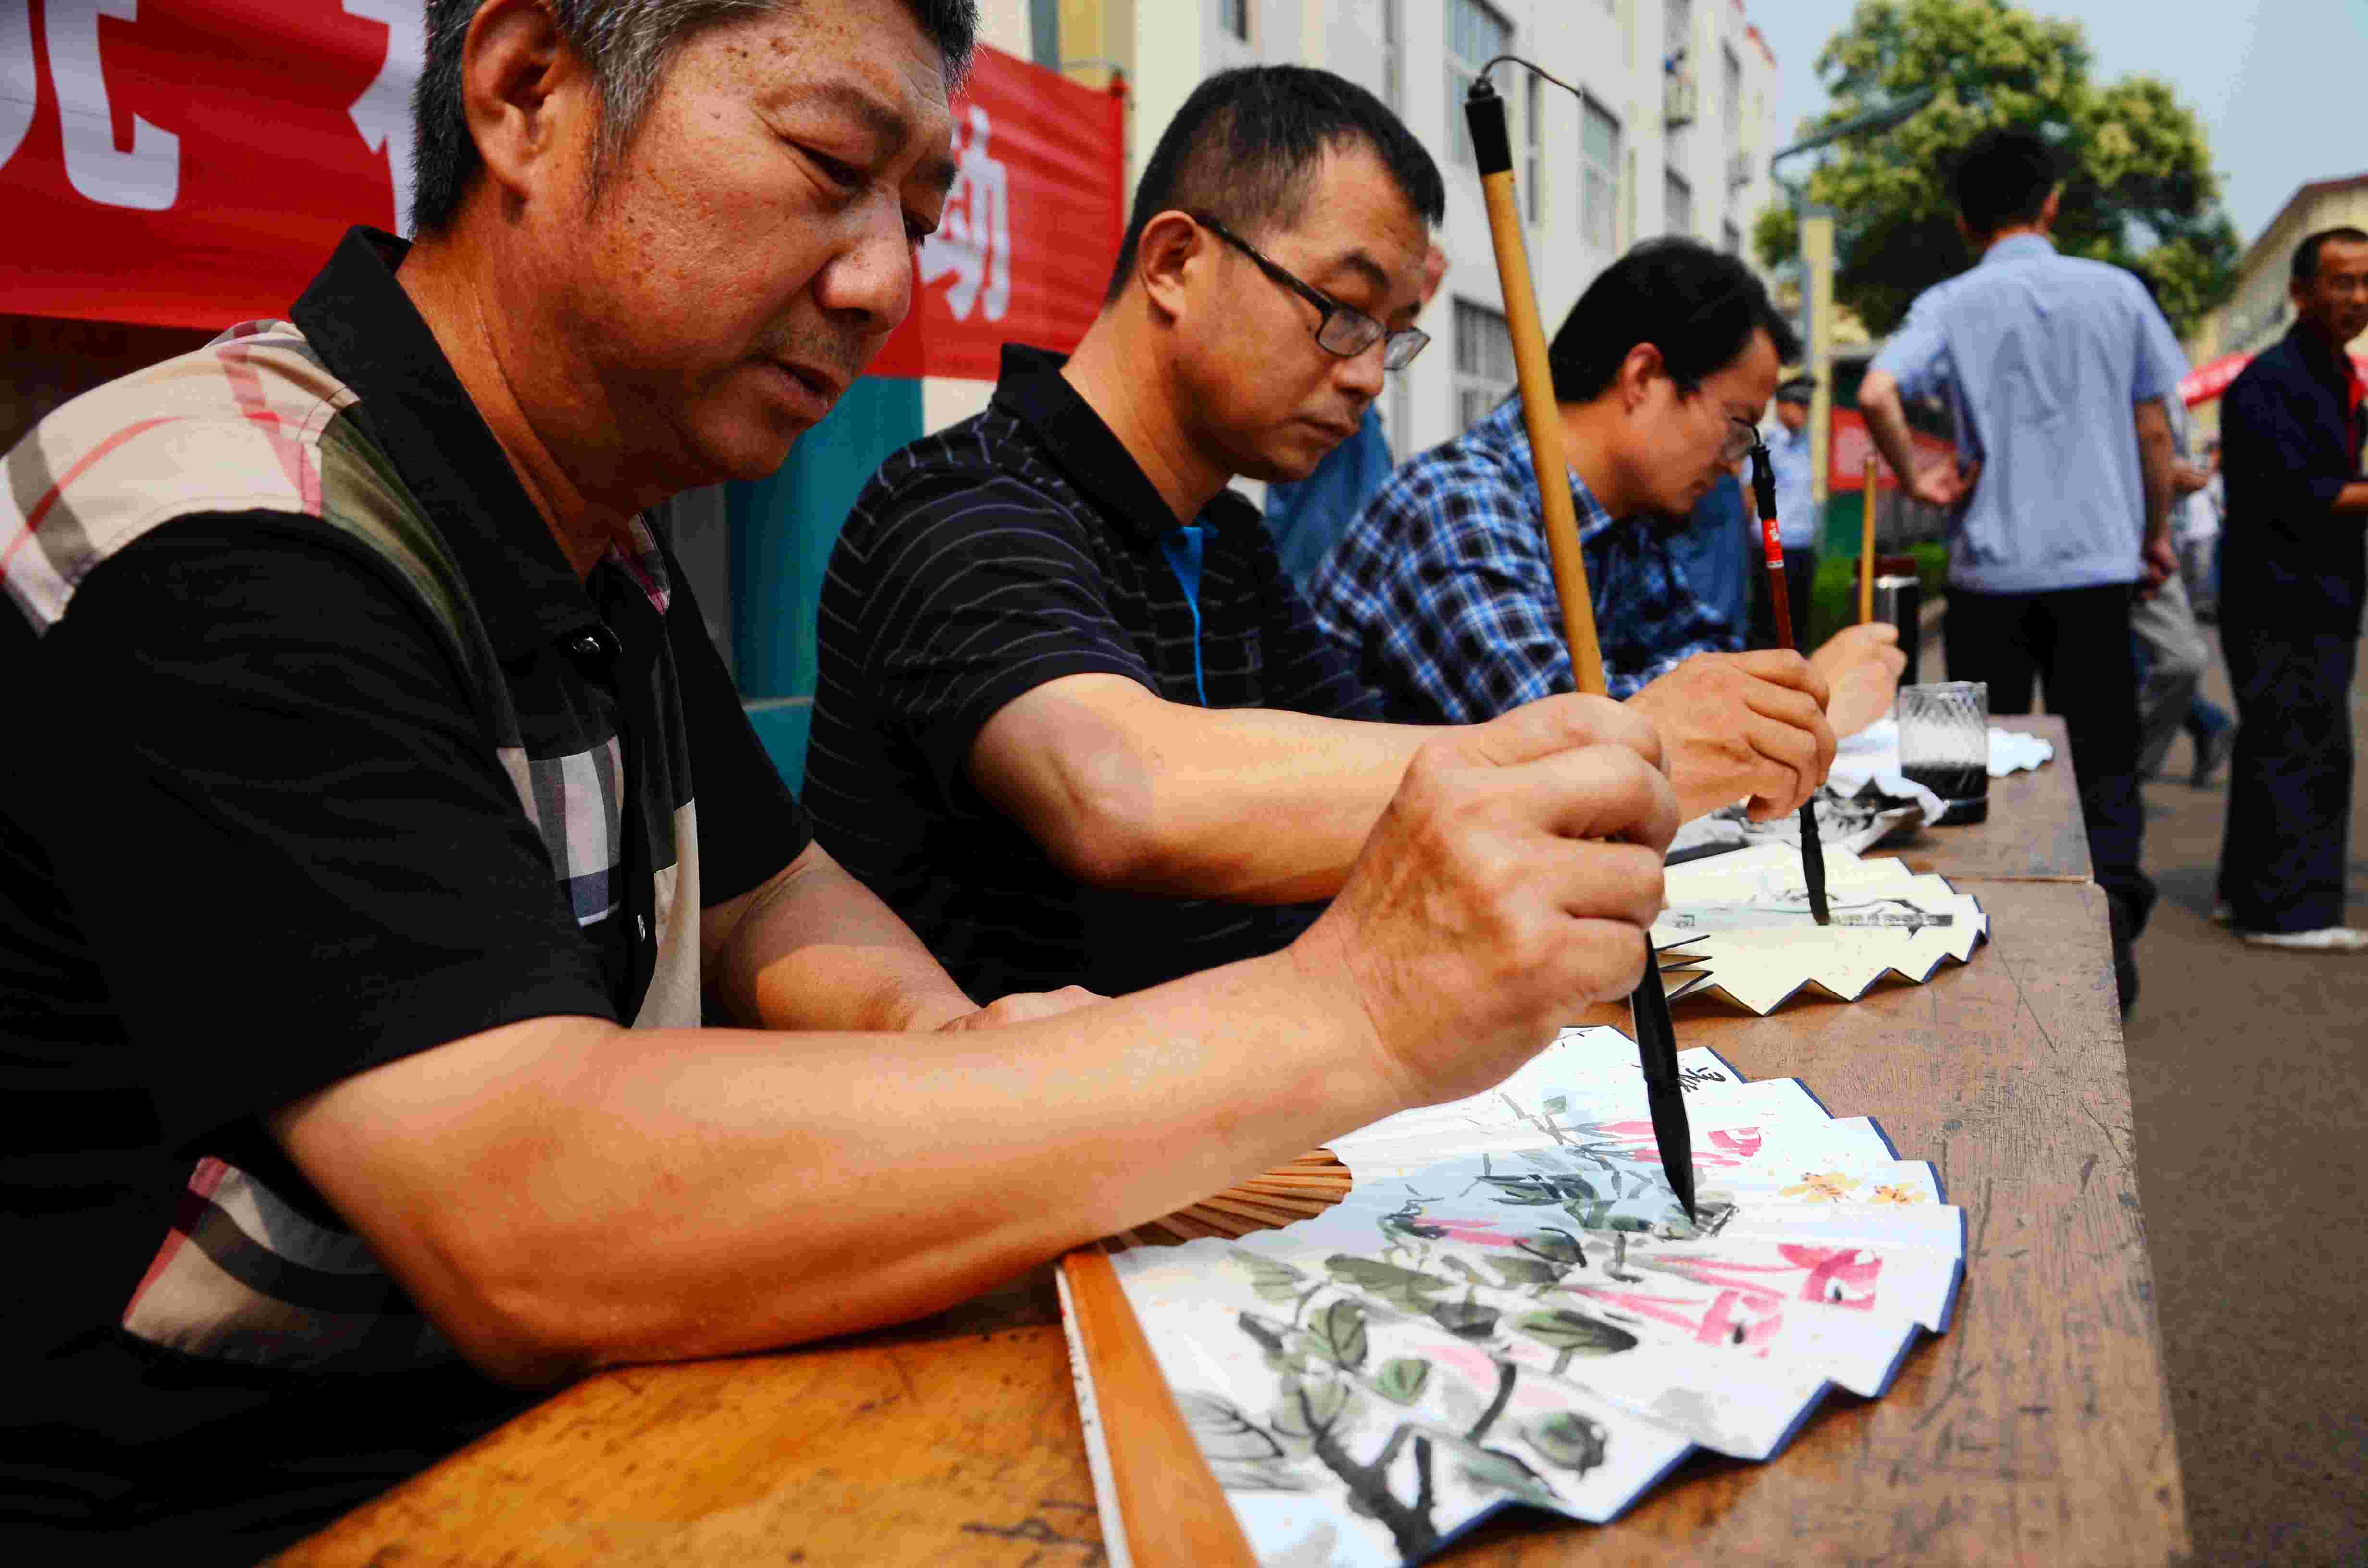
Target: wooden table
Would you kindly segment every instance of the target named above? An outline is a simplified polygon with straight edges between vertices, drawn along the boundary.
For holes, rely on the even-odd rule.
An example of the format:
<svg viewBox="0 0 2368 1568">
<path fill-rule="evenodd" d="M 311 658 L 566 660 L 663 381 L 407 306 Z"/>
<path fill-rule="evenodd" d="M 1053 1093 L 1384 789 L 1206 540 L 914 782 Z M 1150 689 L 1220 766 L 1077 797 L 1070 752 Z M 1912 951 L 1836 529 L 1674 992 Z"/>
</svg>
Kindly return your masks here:
<svg viewBox="0 0 2368 1568">
<path fill-rule="evenodd" d="M 1594 1528 L 1530 1515 L 1491 1526 L 1440 1560 L 1466 1568 L 1648 1562 L 2112 1564 L 2174 1562 L 2188 1551 L 2183 1507 L 2133 1169 L 2129 1104 L 2100 891 L 2087 883 L 1992 881 L 1979 890 L 1998 934 L 1972 964 L 1846 1006 L 1801 1001 L 1765 1019 L 1679 1004 L 1682 1040 L 1716 1048 L 1752 1076 L 1799 1075 L 1838 1115 L 1877 1114 L 1907 1158 L 1930 1158 L 1969 1218 L 1968 1275 L 1951 1332 L 1915 1349 L 1891 1394 L 1878 1403 L 1835 1395 L 1779 1459 L 1761 1466 L 1698 1457 L 1612 1527 Z M 280 1559 L 302 1568 L 476 1564 L 969 1564 L 1089 1568 L 1104 1559 L 1058 1318 L 1042 1286 L 913 1327 L 744 1359 L 606 1373 L 576 1386 Z"/>
<path fill-rule="evenodd" d="M 2064 721 L 2054 715 L 1996 718 L 1997 727 L 2049 739 L 2055 747 L 2055 760 L 2034 770 L 2019 771 L 1991 781 L 1989 820 L 1975 825 L 1920 829 L 1913 839 L 1872 853 L 1899 856 L 1912 869 L 1960 879 L 2089 881 L 2092 871 Z"/>
</svg>

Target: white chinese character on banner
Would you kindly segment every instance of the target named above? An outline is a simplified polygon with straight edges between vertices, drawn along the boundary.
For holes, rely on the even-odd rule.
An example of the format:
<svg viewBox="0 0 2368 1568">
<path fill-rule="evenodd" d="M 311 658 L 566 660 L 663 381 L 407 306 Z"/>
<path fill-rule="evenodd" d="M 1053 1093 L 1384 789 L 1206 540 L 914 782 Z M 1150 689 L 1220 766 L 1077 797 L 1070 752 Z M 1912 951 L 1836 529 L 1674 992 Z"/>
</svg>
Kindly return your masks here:
<svg viewBox="0 0 2368 1568">
<path fill-rule="evenodd" d="M 414 142 L 410 98 L 424 59 L 425 31 L 420 0 L 341 0 L 344 13 L 385 24 L 389 31 L 387 47 L 379 73 L 347 112 L 370 151 L 385 153 L 393 193 L 393 228 L 397 233 L 409 235 L 413 183 Z"/>
<path fill-rule="evenodd" d="M 926 286 L 950 275 L 955 280 L 946 291 L 946 301 L 957 321 L 966 321 L 975 304 L 987 321 L 1001 321 L 1008 308 L 1011 284 L 1008 172 L 1001 162 L 987 155 L 991 131 L 987 112 L 973 104 L 966 109 L 971 135 L 959 146 L 957 176 L 936 232 L 924 241 L 918 257 L 920 281 Z"/>
<path fill-rule="evenodd" d="M 137 115 L 131 117 L 131 145 L 128 152 L 116 147 L 113 117 L 100 58 L 98 20 L 103 17 L 136 22 L 138 0 L 49 0 L 43 11 L 51 79 L 57 90 L 65 173 L 74 190 L 93 202 L 142 210 L 165 210 L 176 200 L 180 170 L 178 136 Z"/>
</svg>

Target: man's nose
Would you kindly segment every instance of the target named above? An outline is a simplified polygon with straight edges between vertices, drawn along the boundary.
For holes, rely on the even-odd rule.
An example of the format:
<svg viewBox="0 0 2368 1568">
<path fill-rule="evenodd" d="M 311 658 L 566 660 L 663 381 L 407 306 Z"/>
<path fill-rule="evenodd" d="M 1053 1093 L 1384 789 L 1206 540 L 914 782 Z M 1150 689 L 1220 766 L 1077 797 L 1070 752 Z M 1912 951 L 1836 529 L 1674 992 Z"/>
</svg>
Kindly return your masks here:
<svg viewBox="0 0 2368 1568">
<path fill-rule="evenodd" d="M 814 282 L 817 303 L 833 315 L 860 317 L 865 335 L 883 335 L 900 325 L 911 308 L 915 288 L 915 258 L 900 209 L 892 201 L 875 205 L 862 215 L 860 228 L 825 264 Z"/>
<path fill-rule="evenodd" d="M 1335 372 L 1336 384 L 1345 391 L 1351 392 L 1370 402 L 1378 398 L 1385 383 L 1384 354 L 1387 340 L 1385 336 L 1359 353 L 1339 361 Z"/>
</svg>

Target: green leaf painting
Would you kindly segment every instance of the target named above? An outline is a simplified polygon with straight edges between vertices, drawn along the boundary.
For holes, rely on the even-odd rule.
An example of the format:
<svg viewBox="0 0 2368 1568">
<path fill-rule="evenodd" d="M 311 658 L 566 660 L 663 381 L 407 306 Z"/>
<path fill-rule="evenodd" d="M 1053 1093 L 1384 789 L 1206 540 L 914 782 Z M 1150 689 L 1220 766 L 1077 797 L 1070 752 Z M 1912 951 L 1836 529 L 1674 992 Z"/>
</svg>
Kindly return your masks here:
<svg viewBox="0 0 2368 1568">
<path fill-rule="evenodd" d="M 1460 1338 L 1475 1341 L 1487 1339 L 1495 1334 L 1500 1315 L 1499 1309 L 1476 1302 L 1450 1301 L 1432 1303 L 1429 1309 L 1429 1315 L 1442 1327 Z"/>
<path fill-rule="evenodd" d="M 1336 1283 L 1359 1288 L 1404 1311 L 1420 1314 L 1429 1311 L 1429 1303 L 1423 1298 L 1452 1289 L 1451 1282 L 1435 1275 L 1339 1253 L 1326 1259 L 1326 1267 Z"/>
<path fill-rule="evenodd" d="M 1229 1399 L 1210 1392 L 1187 1391 L 1178 1393 L 1178 1403 L 1201 1447 L 1212 1459 L 1232 1460 L 1267 1460 L 1282 1457 L 1282 1446 Z"/>
<path fill-rule="evenodd" d="M 1262 1300 L 1285 1302 L 1294 1301 L 1307 1287 L 1307 1278 L 1304 1271 L 1291 1266 L 1240 1248 L 1232 1249 L 1231 1256 L 1250 1270 L 1254 1292 Z"/>
<path fill-rule="evenodd" d="M 1520 1430 L 1530 1445 L 1556 1466 L 1582 1473 L 1600 1466 L 1604 1460 L 1607 1446 L 1605 1430 L 1600 1425 L 1573 1412 L 1561 1412 L 1525 1423 Z"/>
<path fill-rule="evenodd" d="M 1315 1314 L 1305 1330 L 1317 1353 L 1339 1367 L 1349 1369 L 1361 1369 L 1367 1356 L 1367 1338 L 1364 1311 L 1352 1301 L 1342 1299 L 1334 1301 Z"/>
<path fill-rule="evenodd" d="M 1402 1357 L 1392 1358 L 1383 1364 L 1375 1378 L 1376 1391 L 1398 1404 L 1411 1404 L 1420 1398 L 1431 1374 L 1431 1364 L 1427 1358 Z"/>
<path fill-rule="evenodd" d="M 1568 1266 L 1582 1265 L 1585 1261 L 1584 1250 L 1577 1239 L 1564 1232 L 1546 1229 L 1522 1237 L 1516 1243 L 1521 1250 L 1547 1261 Z"/>
<path fill-rule="evenodd" d="M 1531 1256 L 1498 1256 L 1488 1259 L 1490 1267 L 1498 1272 L 1505 1286 L 1510 1288 L 1548 1286 L 1559 1283 L 1568 1267 Z"/>
<path fill-rule="evenodd" d="M 1634 1348 L 1639 1342 L 1636 1335 L 1614 1324 L 1567 1308 L 1519 1319 L 1515 1326 L 1524 1334 L 1563 1353 L 1594 1356 L 1616 1354 Z"/>
</svg>

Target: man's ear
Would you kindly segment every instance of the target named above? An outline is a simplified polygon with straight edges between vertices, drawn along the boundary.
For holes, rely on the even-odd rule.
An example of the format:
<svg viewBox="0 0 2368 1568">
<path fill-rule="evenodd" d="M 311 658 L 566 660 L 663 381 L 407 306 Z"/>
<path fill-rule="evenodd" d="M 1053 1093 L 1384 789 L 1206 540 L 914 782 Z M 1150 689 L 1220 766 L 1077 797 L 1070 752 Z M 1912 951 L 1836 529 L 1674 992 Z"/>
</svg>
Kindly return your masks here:
<svg viewBox="0 0 2368 1568">
<path fill-rule="evenodd" d="M 2044 200 L 2037 218 L 2037 227 L 2044 232 L 2050 230 L 2056 220 L 2059 210 L 2063 187 L 2059 185 L 2053 189 Z"/>
<path fill-rule="evenodd" d="M 1657 347 L 1650 343 L 1640 343 L 1631 347 L 1623 358 L 1615 375 L 1615 385 L 1620 392 L 1622 413 L 1634 413 L 1646 400 L 1652 380 L 1667 374 L 1665 362 Z"/>
<path fill-rule="evenodd" d="M 1135 258 L 1135 276 L 1155 311 L 1164 319 L 1172 321 L 1184 314 L 1189 278 L 1195 268 L 1210 265 L 1211 246 L 1199 225 L 1180 211 L 1167 210 L 1155 216 L 1145 224 L 1138 243 Z"/>
<path fill-rule="evenodd" d="M 568 139 L 561 133 L 573 119 L 599 112 L 589 83 L 549 13 L 537 0 L 492 0 L 474 14 L 463 46 L 461 85 L 467 123 L 489 178 L 508 202 L 522 201 L 546 187 L 565 158 Z"/>
</svg>

